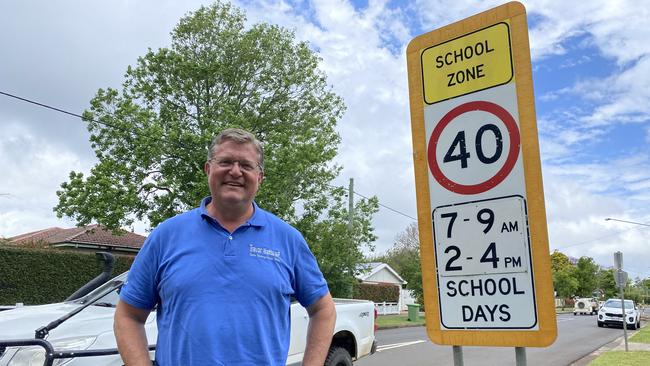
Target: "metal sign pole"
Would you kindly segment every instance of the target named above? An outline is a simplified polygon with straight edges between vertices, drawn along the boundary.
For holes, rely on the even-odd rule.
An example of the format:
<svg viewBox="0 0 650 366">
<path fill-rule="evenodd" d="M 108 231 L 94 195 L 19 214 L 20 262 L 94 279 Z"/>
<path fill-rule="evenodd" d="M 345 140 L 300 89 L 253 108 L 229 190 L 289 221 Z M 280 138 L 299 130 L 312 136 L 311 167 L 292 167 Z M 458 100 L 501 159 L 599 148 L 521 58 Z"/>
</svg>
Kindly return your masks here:
<svg viewBox="0 0 650 366">
<path fill-rule="evenodd" d="M 627 280 L 627 273 L 622 270 L 623 264 L 623 256 L 622 252 L 618 251 L 614 253 L 614 266 L 616 270 L 614 273 L 616 285 L 618 285 L 620 291 L 622 319 L 623 324 L 622 324 L 624 336 L 625 344 L 625 351 L 628 352 L 627 326 L 626 323 L 626 314 L 624 302 L 624 288 L 626 284 Z"/>
<path fill-rule="evenodd" d="M 516 365 L 519 366 L 525 366 L 527 365 L 526 354 L 526 348 L 524 347 L 515 347 Z"/>
<path fill-rule="evenodd" d="M 622 283 L 620 286 L 620 293 L 621 301 L 622 313 L 623 329 L 625 344 L 625 351 L 628 352 L 628 341 L 627 334 L 626 315 L 624 303 L 624 288 Z"/>
<path fill-rule="evenodd" d="M 455 346 L 454 344 L 453 349 L 453 354 L 454 366 L 462 366 L 464 365 L 463 360 L 462 346 Z"/>
</svg>

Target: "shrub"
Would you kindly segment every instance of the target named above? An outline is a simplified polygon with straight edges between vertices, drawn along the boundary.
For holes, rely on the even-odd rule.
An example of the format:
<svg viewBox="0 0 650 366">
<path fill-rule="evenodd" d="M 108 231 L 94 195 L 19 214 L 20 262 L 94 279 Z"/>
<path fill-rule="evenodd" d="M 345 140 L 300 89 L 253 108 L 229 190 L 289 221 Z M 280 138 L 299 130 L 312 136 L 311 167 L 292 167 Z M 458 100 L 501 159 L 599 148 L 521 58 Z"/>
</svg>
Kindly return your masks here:
<svg viewBox="0 0 650 366">
<path fill-rule="evenodd" d="M 356 283 L 353 288 L 353 298 L 360 299 L 370 300 L 376 303 L 389 302 L 399 302 L 400 290 L 399 286 L 393 284 L 385 283 L 370 284 L 368 283 Z"/>
<path fill-rule="evenodd" d="M 100 274 L 103 269 L 101 263 L 93 253 L 64 250 L 52 248 L 19 248 L 7 246 L 0 246 L 0 305 L 12 305 L 19 302 L 29 305 L 50 303 L 62 301 L 83 285 Z M 132 257 L 117 255 L 114 265 L 113 275 L 119 274 L 129 269 L 133 260 Z"/>
</svg>

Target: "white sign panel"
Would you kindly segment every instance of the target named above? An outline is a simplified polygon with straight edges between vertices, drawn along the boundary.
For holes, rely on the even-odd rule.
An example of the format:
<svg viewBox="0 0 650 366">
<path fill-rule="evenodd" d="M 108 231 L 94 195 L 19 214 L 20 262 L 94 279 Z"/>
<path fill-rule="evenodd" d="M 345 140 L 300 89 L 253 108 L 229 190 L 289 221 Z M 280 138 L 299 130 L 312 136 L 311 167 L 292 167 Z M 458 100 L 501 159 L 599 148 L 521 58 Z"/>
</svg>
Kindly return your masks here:
<svg viewBox="0 0 650 366">
<path fill-rule="evenodd" d="M 427 150 L 430 173 L 429 180 L 434 242 L 441 324 L 445 329 L 538 329 L 532 260 L 526 204 L 526 195 L 515 86 L 507 84 L 425 107 L 425 127 L 428 138 Z"/>
<path fill-rule="evenodd" d="M 530 244 L 527 229 L 526 210 L 523 198 L 519 196 L 511 196 L 494 199 L 439 207 L 433 210 L 433 222 L 436 240 L 435 246 L 439 282 L 440 311 L 442 315 L 442 325 L 449 329 L 510 329 L 526 329 L 536 325 L 536 315 L 532 284 Z"/>
</svg>

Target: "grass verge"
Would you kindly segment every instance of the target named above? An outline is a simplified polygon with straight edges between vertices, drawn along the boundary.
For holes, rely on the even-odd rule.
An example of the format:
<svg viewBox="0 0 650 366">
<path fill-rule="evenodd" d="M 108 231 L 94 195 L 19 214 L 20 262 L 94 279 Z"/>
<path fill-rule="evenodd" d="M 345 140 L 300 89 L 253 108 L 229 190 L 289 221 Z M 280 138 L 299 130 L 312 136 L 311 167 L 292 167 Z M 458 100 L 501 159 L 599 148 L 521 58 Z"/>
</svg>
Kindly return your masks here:
<svg viewBox="0 0 650 366">
<path fill-rule="evenodd" d="M 408 314 L 392 315 L 382 315 L 378 316 L 376 322 L 379 328 L 380 329 L 395 328 L 400 327 L 421 326 L 425 325 L 425 318 L 423 313 L 421 313 L 417 321 L 408 321 Z"/>
<path fill-rule="evenodd" d="M 556 314 L 571 313 L 573 312 L 573 307 L 567 307 L 563 308 L 559 307 L 556 307 Z"/>
<path fill-rule="evenodd" d="M 610 351 L 603 354 L 588 365 L 591 366 L 645 366 L 650 365 L 650 352 L 642 351 L 633 351 L 629 352 L 621 351 Z"/>
<path fill-rule="evenodd" d="M 645 343 L 650 343 L 650 326 L 646 326 L 640 329 L 634 336 L 629 339 L 630 342 Z"/>
<path fill-rule="evenodd" d="M 616 350 L 617 351 L 609 351 L 601 355 L 589 364 L 589 366 L 635 366 L 650 365 L 650 352 L 646 351 L 632 351 L 628 352 Z M 650 344 L 650 327 L 646 326 L 637 332 L 634 336 L 629 338 L 629 343 L 643 343 Z"/>
</svg>

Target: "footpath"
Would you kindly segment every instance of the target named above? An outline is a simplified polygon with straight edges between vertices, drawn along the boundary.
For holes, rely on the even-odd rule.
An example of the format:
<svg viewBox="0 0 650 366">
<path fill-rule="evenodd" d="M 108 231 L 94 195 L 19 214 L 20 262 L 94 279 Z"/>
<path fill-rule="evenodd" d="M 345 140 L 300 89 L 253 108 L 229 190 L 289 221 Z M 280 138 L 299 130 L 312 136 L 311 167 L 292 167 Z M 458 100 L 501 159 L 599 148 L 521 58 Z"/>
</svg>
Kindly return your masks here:
<svg viewBox="0 0 650 366">
<path fill-rule="evenodd" d="M 571 364 L 571 366 L 585 366 L 600 356 L 600 355 L 609 351 L 625 351 L 625 340 L 623 336 L 620 337 L 604 345 L 595 351 L 588 355 Z M 638 330 L 634 331 L 628 331 L 628 351 L 643 351 L 650 352 L 650 344 L 647 343 L 631 342 L 629 340 L 632 336 L 638 332 Z M 648 326 L 647 319 L 645 324 L 642 328 Z"/>
</svg>

